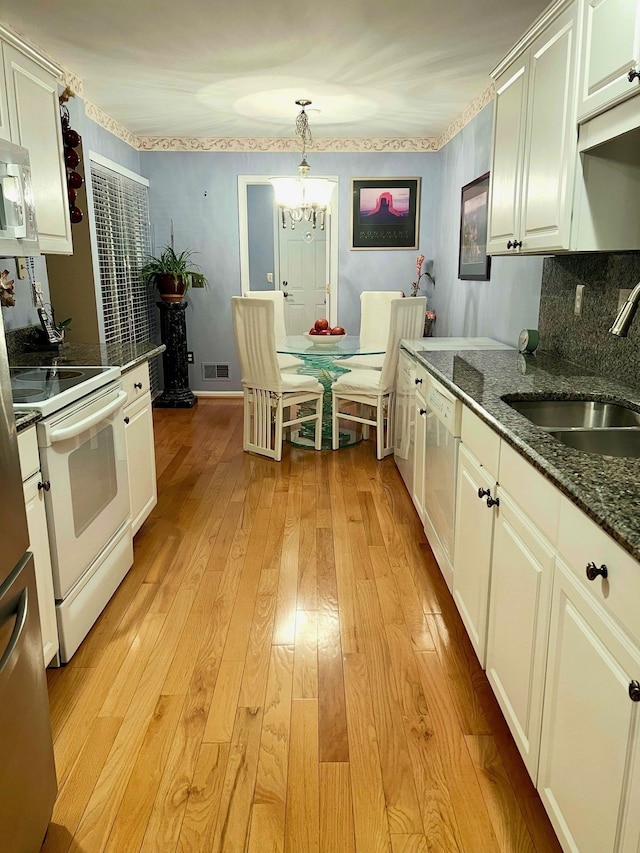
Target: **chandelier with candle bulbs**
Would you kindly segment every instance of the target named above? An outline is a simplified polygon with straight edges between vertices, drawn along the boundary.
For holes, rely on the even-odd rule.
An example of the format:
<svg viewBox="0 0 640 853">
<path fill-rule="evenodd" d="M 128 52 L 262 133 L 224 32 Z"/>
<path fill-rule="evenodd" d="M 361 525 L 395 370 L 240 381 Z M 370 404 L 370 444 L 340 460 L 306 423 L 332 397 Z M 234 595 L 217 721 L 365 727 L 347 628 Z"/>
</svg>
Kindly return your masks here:
<svg viewBox="0 0 640 853">
<path fill-rule="evenodd" d="M 295 103 L 302 108 L 296 119 L 296 133 L 302 141 L 302 159 L 298 168 L 299 177 L 271 177 L 270 181 L 274 189 L 276 203 L 281 213 L 282 228 L 287 228 L 287 218 L 289 219 L 291 230 L 295 229 L 295 224 L 304 221 L 310 223 L 314 229 L 318 226 L 322 231 L 325 226 L 325 215 L 337 182 L 323 178 L 309 178 L 310 168 L 306 160 L 306 151 L 313 141 L 305 108 L 311 105 L 311 100 L 299 99 Z"/>
</svg>

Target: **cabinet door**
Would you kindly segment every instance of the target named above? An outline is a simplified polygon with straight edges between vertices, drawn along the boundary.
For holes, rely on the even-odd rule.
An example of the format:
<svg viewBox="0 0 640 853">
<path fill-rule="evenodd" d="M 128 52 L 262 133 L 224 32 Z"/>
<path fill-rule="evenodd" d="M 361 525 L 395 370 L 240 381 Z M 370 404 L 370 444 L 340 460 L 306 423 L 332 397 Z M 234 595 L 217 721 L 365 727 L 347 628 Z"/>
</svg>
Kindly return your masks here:
<svg viewBox="0 0 640 853">
<path fill-rule="evenodd" d="M 44 492 L 39 486 L 41 482 L 41 475 L 39 471 L 23 483 L 30 547 L 34 561 L 44 659 L 46 667 L 58 653 L 58 636 L 52 572 L 44 498 Z"/>
<path fill-rule="evenodd" d="M 482 666 L 485 662 L 487 617 L 495 507 L 487 508 L 486 499 L 479 498 L 479 488 L 490 489 L 492 497 L 496 494 L 496 482 L 462 444 L 459 451 L 456 508 L 453 584 L 453 596 L 470 639 Z"/>
<path fill-rule="evenodd" d="M 504 254 L 510 252 L 506 244 L 515 240 L 519 229 L 521 184 L 524 144 L 528 66 L 527 53 L 508 69 L 496 82 L 493 152 L 490 186 L 490 197 L 487 248 L 489 254 Z"/>
<path fill-rule="evenodd" d="M 420 518 L 424 523 L 425 463 L 426 431 L 426 420 L 427 416 L 426 403 L 421 393 L 416 393 L 414 414 L 415 420 L 415 446 L 412 499 Z"/>
<path fill-rule="evenodd" d="M 629 690 L 631 680 L 640 680 L 640 652 L 581 588 L 567 567 L 558 558 L 555 573 L 538 784 L 538 790 L 564 849 L 590 853 L 636 853 L 640 840 L 638 797 L 638 757 L 640 730 L 640 702 L 631 701 Z"/>
<path fill-rule="evenodd" d="M 126 446 L 128 467 L 132 526 L 132 536 L 136 533 L 157 503 L 157 491 L 151 399 L 150 394 L 145 395 L 124 409 Z"/>
<path fill-rule="evenodd" d="M 8 106 L 6 86 L 4 82 L 4 68 L 3 55 L 4 45 L 0 40 L 0 139 L 8 141 L 11 141 L 11 137 L 8 112 Z"/>
<path fill-rule="evenodd" d="M 495 519 L 487 641 L 486 673 L 531 777 L 535 784 L 538 762 L 550 603 L 554 562 L 554 551 L 505 492 L 500 490 L 500 510 Z"/>
<path fill-rule="evenodd" d="M 576 33 L 575 8 L 560 16 L 530 48 L 530 58 L 527 106 L 526 139 L 522 197 L 522 215 L 519 238 L 523 243 L 522 251 L 534 251 L 542 249 L 566 249 L 570 248 L 572 202 L 577 142 L 575 115 L 575 73 Z"/>
<path fill-rule="evenodd" d="M 581 69 L 579 87 L 578 120 L 589 118 L 620 100 L 640 92 L 640 84 L 638 80 L 630 82 L 628 78 L 628 70 L 637 68 L 640 61 L 640 0 L 583 0 L 583 23 Z"/>
<path fill-rule="evenodd" d="M 29 150 L 40 247 L 42 252 L 70 254 L 72 250 L 72 243 L 59 108 L 57 80 L 43 68 L 10 45 L 4 44 L 4 65 L 12 141 Z"/>
</svg>

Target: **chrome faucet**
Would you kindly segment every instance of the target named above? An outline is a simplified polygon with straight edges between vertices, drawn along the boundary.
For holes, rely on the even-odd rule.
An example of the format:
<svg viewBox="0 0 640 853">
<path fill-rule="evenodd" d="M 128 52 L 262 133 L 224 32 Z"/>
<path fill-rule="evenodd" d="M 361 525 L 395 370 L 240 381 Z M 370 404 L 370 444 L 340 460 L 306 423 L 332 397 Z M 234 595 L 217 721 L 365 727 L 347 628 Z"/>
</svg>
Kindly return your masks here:
<svg viewBox="0 0 640 853">
<path fill-rule="evenodd" d="M 626 337 L 630 326 L 633 320 L 640 301 L 640 281 L 633 289 L 628 298 L 622 306 L 611 327 L 609 332 L 619 337 Z"/>
</svg>

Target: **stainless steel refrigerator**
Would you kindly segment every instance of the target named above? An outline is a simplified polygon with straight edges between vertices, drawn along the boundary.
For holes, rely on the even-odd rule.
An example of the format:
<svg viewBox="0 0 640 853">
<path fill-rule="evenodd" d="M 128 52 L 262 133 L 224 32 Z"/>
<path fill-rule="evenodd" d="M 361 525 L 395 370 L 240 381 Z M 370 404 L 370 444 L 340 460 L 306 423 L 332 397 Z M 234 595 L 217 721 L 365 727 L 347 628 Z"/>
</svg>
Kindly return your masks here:
<svg viewBox="0 0 640 853">
<path fill-rule="evenodd" d="M 39 851 L 50 821 L 57 790 L 46 679 L 43 657 L 33 559 L 28 550 L 29 543 L 17 444 L 4 326 L 0 321 L 0 513 L 2 531 L 0 537 L 0 851 L 8 853 L 35 853 Z"/>
</svg>

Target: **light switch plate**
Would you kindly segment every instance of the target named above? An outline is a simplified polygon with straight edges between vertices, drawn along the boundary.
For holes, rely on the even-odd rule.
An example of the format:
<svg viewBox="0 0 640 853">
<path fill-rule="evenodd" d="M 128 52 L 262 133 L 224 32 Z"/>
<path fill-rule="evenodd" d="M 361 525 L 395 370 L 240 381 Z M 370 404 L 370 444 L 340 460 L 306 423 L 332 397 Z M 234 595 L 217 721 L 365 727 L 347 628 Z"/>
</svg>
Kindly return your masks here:
<svg viewBox="0 0 640 853">
<path fill-rule="evenodd" d="M 577 285 L 576 287 L 574 307 L 574 314 L 579 317 L 582 313 L 584 293 L 584 285 Z"/>
<path fill-rule="evenodd" d="M 16 268 L 17 278 L 22 279 L 26 278 L 27 274 L 26 259 L 25 257 L 17 257 L 16 260 Z"/>
</svg>

